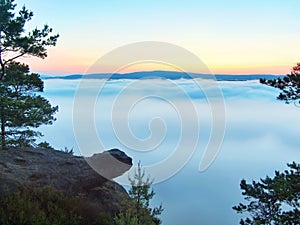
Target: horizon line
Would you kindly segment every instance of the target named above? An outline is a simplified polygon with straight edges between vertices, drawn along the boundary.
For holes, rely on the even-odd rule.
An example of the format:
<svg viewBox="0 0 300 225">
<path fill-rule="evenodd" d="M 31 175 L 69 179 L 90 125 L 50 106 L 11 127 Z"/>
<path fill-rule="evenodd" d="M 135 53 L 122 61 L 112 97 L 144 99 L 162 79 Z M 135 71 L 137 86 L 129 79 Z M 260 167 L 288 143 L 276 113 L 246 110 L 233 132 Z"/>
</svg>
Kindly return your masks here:
<svg viewBox="0 0 300 225">
<path fill-rule="evenodd" d="M 40 73 L 41 76 L 46 77 L 64 77 L 78 75 L 82 76 L 91 75 L 103 74 L 104 75 L 125 75 L 139 73 L 153 73 L 157 72 L 176 73 L 190 74 L 205 75 L 209 75 L 216 76 L 220 75 L 225 76 L 256 76 L 260 75 L 273 76 L 284 76 L 287 74 L 275 74 L 269 73 L 271 74 L 261 73 L 254 73 L 240 74 L 220 73 L 210 73 L 190 72 L 179 71 L 165 70 L 140 70 L 142 71 L 137 71 L 121 73 L 115 72 L 104 72 L 84 73 L 72 73 L 53 75 L 47 75 Z"/>
</svg>

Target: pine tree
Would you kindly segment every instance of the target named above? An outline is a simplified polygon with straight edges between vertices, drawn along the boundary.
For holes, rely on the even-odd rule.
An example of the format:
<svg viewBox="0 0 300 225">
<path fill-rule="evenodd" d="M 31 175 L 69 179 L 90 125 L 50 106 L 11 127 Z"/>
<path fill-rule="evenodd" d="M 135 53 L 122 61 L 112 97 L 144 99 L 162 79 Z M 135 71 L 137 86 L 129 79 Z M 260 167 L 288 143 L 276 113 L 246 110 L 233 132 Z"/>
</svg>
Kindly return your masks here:
<svg viewBox="0 0 300 225">
<path fill-rule="evenodd" d="M 285 77 L 271 80 L 261 79 L 260 80 L 261 83 L 278 89 L 282 91 L 281 92 L 277 98 L 278 100 L 282 100 L 286 102 L 288 104 L 292 102 L 299 104 L 300 102 L 300 63 L 297 63 L 297 65 L 293 67 L 291 73 L 286 75 Z"/>
<path fill-rule="evenodd" d="M 46 25 L 41 29 L 36 28 L 29 32 L 25 32 L 25 27 L 26 23 L 30 21 L 33 16 L 33 12 L 27 10 L 25 6 L 19 11 L 17 16 L 14 12 L 16 5 L 13 0 L 0 0 L 0 70 L 0 82 L 4 78 L 8 64 L 23 56 L 33 56 L 41 58 L 45 58 L 47 55 L 47 51 L 46 47 L 51 46 L 55 46 L 59 35 L 50 35 L 53 29 Z"/>
<path fill-rule="evenodd" d="M 57 112 L 58 107 L 52 107 L 48 100 L 36 94 L 43 91 L 43 83 L 38 74 L 30 73 L 28 65 L 13 62 L 8 65 L 5 78 L 0 84 L 0 104 L 1 142 L 2 150 L 8 146 L 29 146 L 33 144 L 36 136 L 41 136 L 41 133 L 31 128 L 36 128 L 43 124 L 52 124 L 55 119 L 53 115 Z"/>
<path fill-rule="evenodd" d="M 240 220 L 240 225 L 256 225 L 260 224 L 277 225 L 300 225 L 300 164 L 293 163 L 287 165 L 290 169 L 283 172 L 275 171 L 275 176 L 271 178 L 267 176 L 265 179 L 262 179 L 258 182 L 254 181 L 249 184 L 244 180 L 242 180 L 240 186 L 243 191 L 242 193 L 245 197 L 245 201 L 249 202 L 247 205 L 242 203 L 232 208 L 239 213 L 244 213 L 250 217 Z"/>
<path fill-rule="evenodd" d="M 142 168 L 141 162 L 140 161 L 133 177 L 132 178 L 128 177 L 131 184 L 131 187 L 129 191 L 129 195 L 132 201 L 124 205 L 125 210 L 124 214 L 122 211 L 115 219 L 116 225 L 157 225 L 161 223 L 161 221 L 158 217 L 164 210 L 162 206 L 151 208 L 150 203 L 151 199 L 156 195 L 153 189 L 150 188 L 153 183 L 153 179 L 148 176 L 146 177 L 145 169 Z"/>
</svg>

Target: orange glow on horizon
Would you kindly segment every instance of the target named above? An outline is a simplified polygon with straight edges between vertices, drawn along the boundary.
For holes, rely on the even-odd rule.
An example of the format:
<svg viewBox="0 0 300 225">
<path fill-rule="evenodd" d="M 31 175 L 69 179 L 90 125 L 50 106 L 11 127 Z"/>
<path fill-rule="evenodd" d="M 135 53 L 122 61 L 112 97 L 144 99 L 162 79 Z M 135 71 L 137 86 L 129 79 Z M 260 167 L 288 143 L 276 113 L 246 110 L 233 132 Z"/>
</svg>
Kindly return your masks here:
<svg viewBox="0 0 300 225">
<path fill-rule="evenodd" d="M 110 73 L 114 72 L 121 73 L 127 73 L 143 71 L 153 71 L 157 70 L 174 71 L 180 71 L 180 69 L 174 67 L 157 65 L 156 66 L 150 65 L 137 65 L 124 67 L 117 71 L 113 71 L 113 66 L 102 67 L 102 70 L 89 70 L 89 67 L 84 65 L 69 65 L 65 64 L 61 65 L 56 65 L 54 68 L 52 64 L 47 64 L 29 63 L 31 71 L 36 72 L 43 74 L 50 75 L 58 75 L 77 74 L 100 73 Z M 235 75 L 250 74 L 264 74 L 285 75 L 291 71 L 292 66 L 289 65 L 285 66 L 275 66 L 253 67 L 240 67 L 238 66 L 234 68 L 232 67 L 228 68 L 213 66 L 209 67 L 212 74 L 231 74 Z M 189 71 L 185 71 L 188 72 L 199 73 L 203 73 L 203 71 L 196 71 L 192 69 Z"/>
<path fill-rule="evenodd" d="M 180 71 L 180 69 L 173 66 L 161 63 L 149 62 L 140 62 L 120 68 L 119 71 L 114 71 L 115 69 L 113 62 L 109 65 L 100 68 L 92 69 L 94 61 L 86 59 L 87 60 L 79 59 L 74 56 L 70 57 L 67 55 L 60 55 L 57 57 L 55 53 L 44 59 L 45 60 L 41 59 L 32 57 L 24 58 L 21 61 L 29 65 L 32 72 L 37 72 L 43 75 L 63 75 L 76 74 L 99 73 L 112 73 L 110 72 L 126 73 L 142 71 L 152 71 L 157 70 L 176 71 Z M 235 64 L 237 65 L 231 63 L 226 65 L 223 64 L 221 65 L 217 63 L 207 64 L 208 69 L 210 70 L 212 74 L 267 74 L 284 75 L 290 72 L 292 68 L 297 62 L 286 62 L 284 63 L 268 63 L 267 65 L 257 64 L 252 64 L 244 65 L 241 63 Z M 185 72 L 203 73 L 207 73 L 207 70 L 200 71 L 196 71 L 196 66 L 189 65 L 190 71 Z"/>
</svg>

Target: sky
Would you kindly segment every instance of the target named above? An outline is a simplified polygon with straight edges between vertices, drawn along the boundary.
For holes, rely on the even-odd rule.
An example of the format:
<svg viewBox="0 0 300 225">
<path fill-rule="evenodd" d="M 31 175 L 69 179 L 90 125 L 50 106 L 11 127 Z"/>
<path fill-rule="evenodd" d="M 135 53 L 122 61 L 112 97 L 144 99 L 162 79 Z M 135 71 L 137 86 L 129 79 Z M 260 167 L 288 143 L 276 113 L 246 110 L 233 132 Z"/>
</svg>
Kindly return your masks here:
<svg viewBox="0 0 300 225">
<path fill-rule="evenodd" d="M 30 58 L 22 59 L 30 65 L 32 71 L 47 75 L 62 75 L 87 72 L 90 66 L 102 56 L 119 47 L 136 42 L 147 41 L 159 41 L 174 44 L 186 49 L 200 58 L 214 74 L 287 74 L 293 65 L 300 61 L 300 31 L 299 26 L 300 16 L 299 12 L 300 0 L 247 0 L 243 1 L 233 0 L 213 0 L 209 1 L 197 0 L 176 1 L 166 0 L 147 0 L 143 1 L 125 0 L 112 0 L 108 1 L 100 0 L 71 1 L 51 0 L 42 1 L 38 0 L 15 0 L 19 7 L 24 5 L 35 13 L 32 21 L 26 26 L 27 30 L 47 24 L 54 28 L 54 32 L 60 35 L 57 46 L 49 48 L 48 56 L 45 60 Z M 141 65 L 138 70 L 149 70 L 164 69 L 157 65 Z M 190 65 L 190 72 L 201 72 L 195 70 L 196 66 Z M 111 72 L 107 66 L 101 72 Z"/>
</svg>

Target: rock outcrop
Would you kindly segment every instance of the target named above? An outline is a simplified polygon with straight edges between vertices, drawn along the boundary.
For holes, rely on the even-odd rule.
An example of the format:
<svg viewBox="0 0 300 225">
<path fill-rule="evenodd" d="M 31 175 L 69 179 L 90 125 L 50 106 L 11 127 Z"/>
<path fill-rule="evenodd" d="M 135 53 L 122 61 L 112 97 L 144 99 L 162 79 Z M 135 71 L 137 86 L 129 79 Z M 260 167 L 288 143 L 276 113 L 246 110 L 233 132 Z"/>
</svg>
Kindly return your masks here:
<svg viewBox="0 0 300 225">
<path fill-rule="evenodd" d="M 0 151 L 0 196 L 5 191 L 12 191 L 21 186 L 35 187 L 50 186 L 56 189 L 71 193 L 78 196 L 82 196 L 88 201 L 99 205 L 103 208 L 113 213 L 118 211 L 118 203 L 128 196 L 124 188 L 118 184 L 110 180 L 121 175 L 132 167 L 132 159 L 118 149 L 114 149 L 85 158 L 68 154 L 61 151 L 42 149 L 38 150 L 34 149 L 14 149 Z"/>
</svg>

